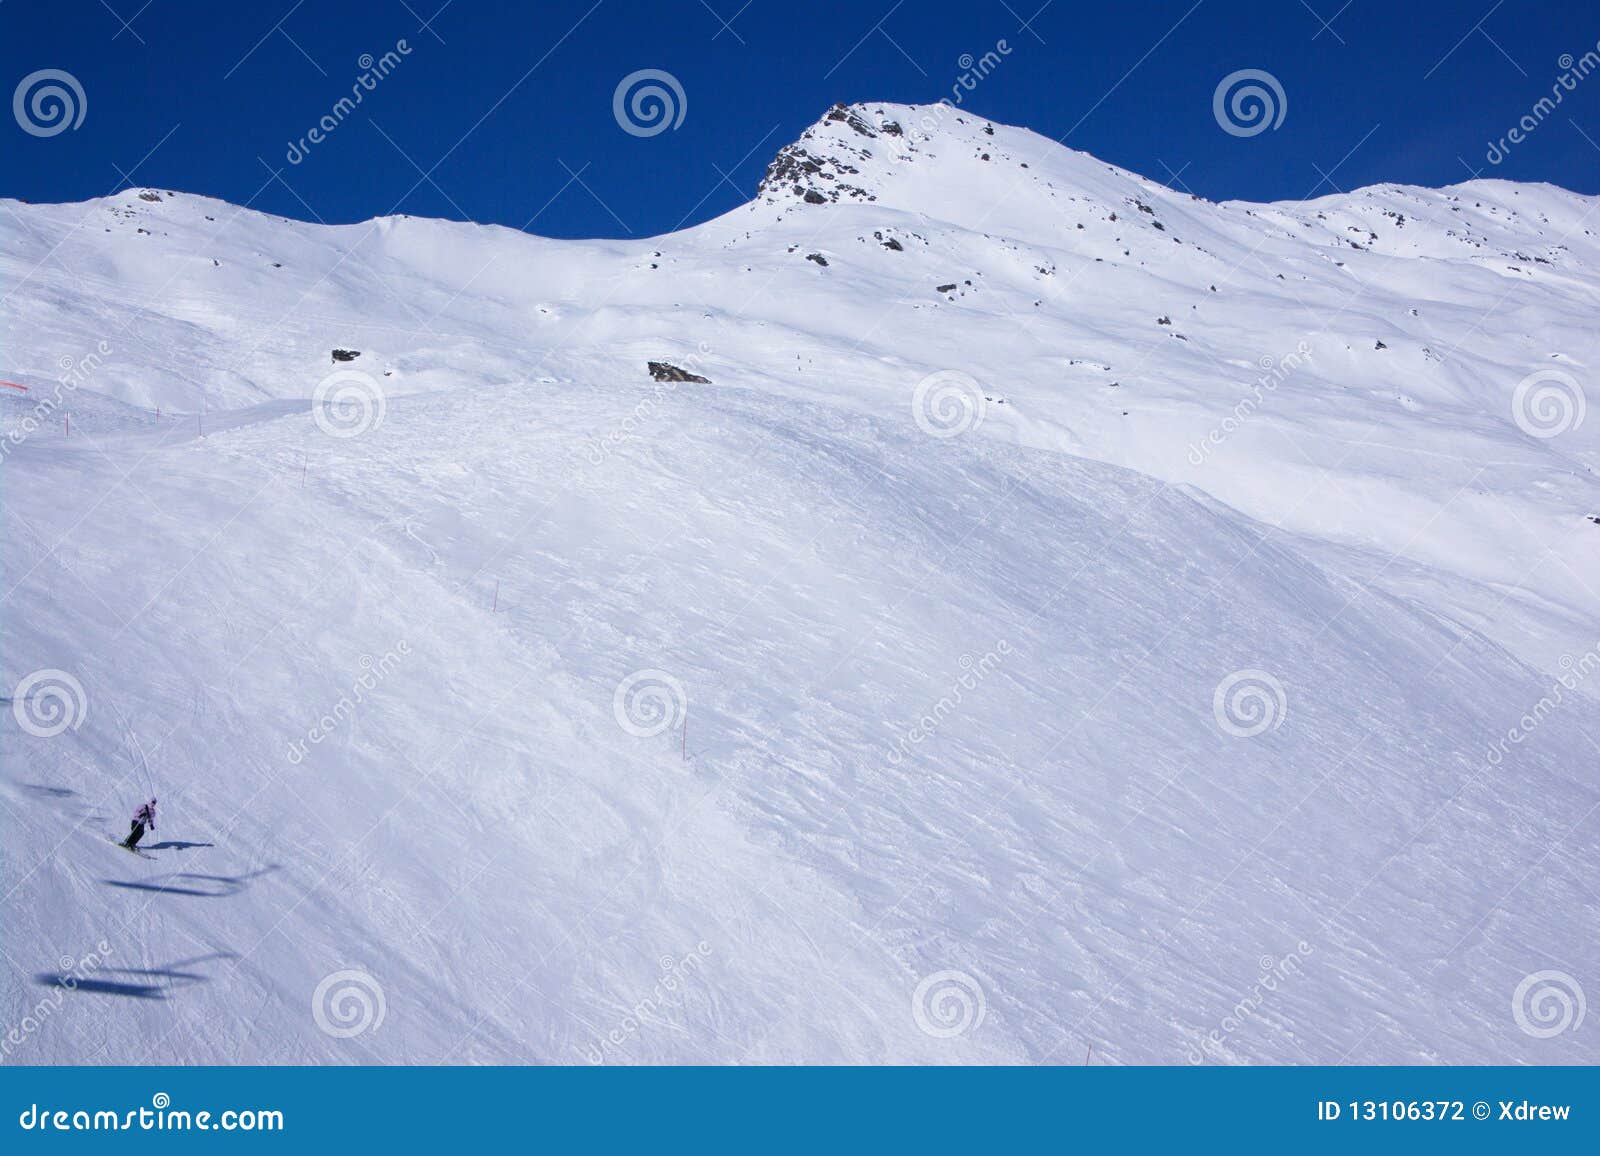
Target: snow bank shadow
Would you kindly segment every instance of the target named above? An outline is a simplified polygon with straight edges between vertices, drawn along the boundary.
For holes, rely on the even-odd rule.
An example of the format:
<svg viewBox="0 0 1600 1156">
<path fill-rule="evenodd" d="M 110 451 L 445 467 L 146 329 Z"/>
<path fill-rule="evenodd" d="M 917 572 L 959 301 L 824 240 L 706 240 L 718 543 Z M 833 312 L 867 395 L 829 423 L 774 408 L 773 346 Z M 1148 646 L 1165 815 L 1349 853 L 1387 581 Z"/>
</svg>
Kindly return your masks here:
<svg viewBox="0 0 1600 1156">
<path fill-rule="evenodd" d="M 195 897 L 220 898 L 241 894 L 255 880 L 279 869 L 278 865 L 272 865 L 245 875 L 232 876 L 191 873 L 180 873 L 166 877 L 172 882 L 153 882 L 105 879 L 100 882 L 110 886 L 140 891 Z"/>
</svg>

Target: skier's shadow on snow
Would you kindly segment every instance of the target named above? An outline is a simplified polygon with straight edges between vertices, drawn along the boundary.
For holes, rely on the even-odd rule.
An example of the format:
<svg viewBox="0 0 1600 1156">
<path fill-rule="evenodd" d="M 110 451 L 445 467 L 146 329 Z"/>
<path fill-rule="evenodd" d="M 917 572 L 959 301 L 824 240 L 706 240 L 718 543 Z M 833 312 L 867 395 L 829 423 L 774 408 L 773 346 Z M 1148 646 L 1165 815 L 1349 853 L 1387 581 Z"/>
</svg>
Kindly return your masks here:
<svg viewBox="0 0 1600 1156">
<path fill-rule="evenodd" d="M 170 991 L 181 987 L 208 982 L 210 977 L 199 972 L 179 969 L 215 960 L 228 960 L 238 958 L 234 952 L 217 952 L 209 955 L 177 961 L 167 967 L 148 969 L 122 968 L 101 968 L 94 976 L 76 977 L 63 973 L 39 973 L 34 977 L 36 983 L 53 988 L 58 987 L 77 992 L 112 995 L 135 999 L 166 1000 Z M 117 980 L 97 977 L 106 975 L 121 975 L 139 978 L 126 980 Z"/>
<path fill-rule="evenodd" d="M 215 847 L 214 843 L 205 843 L 170 840 L 154 844 L 142 845 L 144 850 L 182 850 Z"/>
<path fill-rule="evenodd" d="M 239 876 L 212 875 L 193 873 L 178 873 L 168 876 L 169 882 L 149 882 L 107 879 L 101 881 L 107 885 L 140 891 L 195 897 L 221 898 L 240 894 L 255 880 L 279 869 L 278 865 L 271 865 L 260 870 Z"/>
</svg>

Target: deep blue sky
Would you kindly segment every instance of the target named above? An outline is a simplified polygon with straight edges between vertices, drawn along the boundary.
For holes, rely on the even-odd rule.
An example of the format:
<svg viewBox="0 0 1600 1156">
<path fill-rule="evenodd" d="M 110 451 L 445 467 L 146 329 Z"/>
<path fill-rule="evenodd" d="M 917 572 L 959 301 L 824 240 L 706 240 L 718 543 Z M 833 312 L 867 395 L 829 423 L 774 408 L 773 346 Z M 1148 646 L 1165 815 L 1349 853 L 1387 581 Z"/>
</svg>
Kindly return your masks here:
<svg viewBox="0 0 1600 1156">
<path fill-rule="evenodd" d="M 134 184 L 205 193 L 295 218 L 347 222 L 392 212 L 492 221 L 555 236 L 642 236 L 711 217 L 747 200 L 771 155 L 837 100 L 933 101 L 950 92 L 965 53 L 981 56 L 1003 38 L 1013 50 L 967 99 L 967 107 L 1211 198 L 1287 199 L 1388 180 L 1439 185 L 1482 175 L 1549 182 L 1600 194 L 1600 71 L 1577 82 L 1560 107 L 1496 166 L 1484 154 L 1558 81 L 1563 53 L 1580 57 L 1600 40 L 1600 7 L 1578 2 L 1379 3 L 1373 0 L 1119 2 L 879 0 L 690 0 L 531 0 L 509 3 L 462 0 L 266 0 L 261 5 L 175 0 L 8 0 L 0 6 L 0 56 L 6 93 L 37 69 L 60 68 L 80 81 L 88 102 L 82 126 L 44 139 L 25 134 L 12 116 L 0 121 L 0 194 L 36 201 L 80 200 Z M 1212 94 L 1221 77 L 1244 67 L 1272 72 L 1288 95 L 1282 127 L 1247 139 L 1222 133 L 1212 115 Z M 687 94 L 682 126 L 645 139 L 623 133 L 612 114 L 612 93 L 622 76 L 650 67 L 673 73 Z M 295 166 L 284 155 L 357 81 L 362 53 L 380 55 L 404 38 L 412 51 L 345 122 Z"/>
</svg>

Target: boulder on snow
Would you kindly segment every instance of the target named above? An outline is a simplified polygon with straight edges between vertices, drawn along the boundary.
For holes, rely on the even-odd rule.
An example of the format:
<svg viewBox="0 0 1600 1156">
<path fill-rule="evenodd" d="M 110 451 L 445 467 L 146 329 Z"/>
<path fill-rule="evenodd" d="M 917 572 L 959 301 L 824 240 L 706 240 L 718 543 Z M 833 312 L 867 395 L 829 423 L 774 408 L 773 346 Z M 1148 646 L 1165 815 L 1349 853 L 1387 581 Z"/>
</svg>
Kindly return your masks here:
<svg viewBox="0 0 1600 1156">
<path fill-rule="evenodd" d="M 350 350 L 336 348 L 331 351 L 332 360 L 336 363 L 352 361 L 360 356 L 360 351 Z"/>
<path fill-rule="evenodd" d="M 699 383 L 709 384 L 710 380 L 706 377 L 691 373 L 670 363 L 649 360 L 647 364 L 650 375 L 655 381 Z"/>
</svg>

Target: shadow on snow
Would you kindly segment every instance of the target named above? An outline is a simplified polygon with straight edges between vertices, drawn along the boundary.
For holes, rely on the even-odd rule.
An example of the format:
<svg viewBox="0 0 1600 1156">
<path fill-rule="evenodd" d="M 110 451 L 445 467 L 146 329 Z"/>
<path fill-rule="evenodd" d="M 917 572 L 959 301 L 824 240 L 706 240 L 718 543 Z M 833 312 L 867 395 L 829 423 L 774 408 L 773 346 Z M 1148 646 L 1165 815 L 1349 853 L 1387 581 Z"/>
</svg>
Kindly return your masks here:
<svg viewBox="0 0 1600 1156">
<path fill-rule="evenodd" d="M 277 865 L 272 865 L 245 875 L 232 876 L 191 873 L 178 873 L 167 877 L 171 882 L 155 882 L 107 879 L 101 880 L 106 885 L 139 891 L 196 897 L 221 898 L 238 894 L 245 890 L 252 881 L 279 869 Z"/>
</svg>

